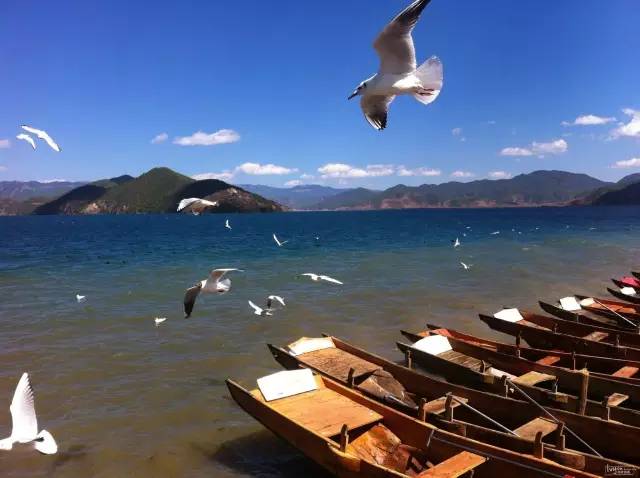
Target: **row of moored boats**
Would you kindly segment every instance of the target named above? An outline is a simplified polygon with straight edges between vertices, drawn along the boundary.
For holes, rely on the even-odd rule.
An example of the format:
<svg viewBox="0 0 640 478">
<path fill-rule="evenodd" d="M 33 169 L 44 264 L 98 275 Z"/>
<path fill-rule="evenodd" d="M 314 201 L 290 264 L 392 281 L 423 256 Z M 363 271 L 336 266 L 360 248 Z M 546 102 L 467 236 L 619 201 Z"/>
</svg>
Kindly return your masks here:
<svg viewBox="0 0 640 478">
<path fill-rule="evenodd" d="M 230 379 L 226 382 L 234 400 L 255 419 L 335 475 L 346 477 L 488 477 L 509 476 L 537 477 L 640 476 L 640 272 L 614 281 L 617 288 L 608 290 L 617 300 L 577 295 L 560 299 L 557 304 L 539 303 L 547 315 L 510 307 L 479 318 L 492 329 L 515 337 L 511 344 L 481 338 L 428 323 L 423 331 L 401 331 L 403 339 L 396 344 L 405 357 L 402 364 L 378 356 L 334 336 L 300 339 L 284 347 L 269 345 L 269 351 L 286 370 L 258 379 L 258 387 L 251 392 Z"/>
</svg>

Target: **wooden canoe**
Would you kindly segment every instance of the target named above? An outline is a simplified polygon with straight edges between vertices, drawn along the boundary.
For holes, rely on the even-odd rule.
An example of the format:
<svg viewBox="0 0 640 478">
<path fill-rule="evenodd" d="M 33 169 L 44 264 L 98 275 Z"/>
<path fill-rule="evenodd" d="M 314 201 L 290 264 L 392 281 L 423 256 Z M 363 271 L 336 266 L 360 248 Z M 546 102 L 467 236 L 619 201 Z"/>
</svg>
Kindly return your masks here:
<svg viewBox="0 0 640 478">
<path fill-rule="evenodd" d="M 229 379 L 226 383 L 232 397 L 242 409 L 277 435 L 335 475 L 347 478 L 363 477 L 382 478 L 402 477 L 437 478 L 455 478 L 472 471 L 474 477 L 520 476 L 527 477 L 553 476 L 560 478 L 565 476 L 586 477 L 597 476 L 563 466 L 545 459 L 532 457 L 489 445 L 438 429 L 366 397 L 325 377 L 316 375 L 317 389 L 296 395 L 267 402 L 258 389 L 249 391 Z"/>
<path fill-rule="evenodd" d="M 640 272 L 636 271 L 631 271 L 632 275 L 638 279 L 640 279 Z"/>
<path fill-rule="evenodd" d="M 640 288 L 640 281 L 638 278 L 631 276 L 625 276 L 618 279 L 618 280 L 626 285 L 637 288 Z"/>
<path fill-rule="evenodd" d="M 528 321 L 538 314 L 520 312 L 526 319 L 516 322 L 510 322 L 480 313 L 480 319 L 493 329 L 516 337 L 520 336 L 532 347 L 543 349 L 555 349 L 589 355 L 618 358 L 633 361 L 640 361 L 640 349 L 615 344 L 615 336 L 623 333 L 616 330 L 613 334 L 605 331 L 595 331 L 593 335 L 586 333 L 582 336 L 568 334 L 562 331 L 567 329 L 565 325 L 570 322 L 558 320 L 556 329 L 553 324 L 546 328 L 538 323 Z M 537 316 L 546 318 L 550 325 L 553 318 L 544 316 Z M 577 329 L 573 326 L 572 332 L 577 334 Z M 593 340 L 595 338 L 603 338 L 603 341 Z M 585 326 L 582 324 L 571 324 L 575 326 Z"/>
<path fill-rule="evenodd" d="M 475 367 L 479 360 L 489 371 L 499 376 L 502 371 L 517 377 L 514 381 L 538 386 L 548 389 L 556 386 L 558 391 L 578 396 L 581 392 L 585 375 L 581 370 L 573 370 L 550 364 L 548 360 L 536 361 L 525 358 L 523 354 L 505 354 L 487 346 L 482 346 L 478 343 L 480 339 L 473 337 L 465 339 L 445 329 L 434 327 L 426 335 L 439 335 L 447 338 L 448 345 L 452 350 L 446 353 L 453 356 L 462 356 L 476 359 L 468 362 L 470 367 Z M 615 405 L 640 411 L 640 386 L 636 383 L 620 381 L 600 375 L 590 373 L 586 376 L 588 381 L 587 392 L 587 397 L 592 400 L 599 401 L 613 401 L 612 397 L 616 397 Z M 423 339 L 420 335 L 404 334 L 408 338 Z M 553 358 L 551 354 L 546 358 Z"/>
<path fill-rule="evenodd" d="M 612 279 L 613 283 L 621 290 L 616 290 L 611 288 L 607 288 L 607 291 L 612 295 L 620 300 L 634 304 L 640 304 L 640 295 L 637 288 L 631 288 L 635 291 L 631 296 L 622 292 L 621 289 L 628 287 L 627 285 L 615 279 Z"/>
<path fill-rule="evenodd" d="M 571 370 L 587 369 L 591 375 L 629 383 L 640 386 L 640 362 L 565 352 L 564 351 L 539 349 L 519 346 L 516 339 L 516 345 L 503 343 L 477 337 L 454 330 L 440 327 L 436 325 L 427 324 L 428 331 L 415 333 L 404 331 L 400 331 L 403 335 L 413 342 L 432 333 L 435 333 L 463 341 L 503 354 L 515 357 L 519 357 L 531 362 L 565 368 Z"/>
<path fill-rule="evenodd" d="M 295 356 L 285 349 L 269 345 L 269 349 L 276 360 L 287 369 L 307 367 L 343 384 L 348 385 L 368 396 L 384 402 L 386 393 L 391 392 L 397 400 L 386 399 L 386 403 L 414 416 L 420 417 L 439 427 L 504 448 L 525 453 L 530 452 L 535 433 L 542 427 L 548 435 L 545 441 L 549 442 L 558 437 L 558 430 L 552 431 L 545 426 L 546 418 L 539 409 L 526 402 L 454 384 L 432 377 L 427 376 L 356 347 L 332 336 L 336 348 L 329 353 L 318 351 Z M 637 451 L 640 444 L 640 430 L 620 423 L 549 408 L 550 412 L 600 453 L 610 458 L 636 462 L 640 461 Z M 583 459 L 576 460 L 575 451 L 561 450 L 552 443 L 544 443 L 544 457 L 563 464 L 602 475 L 603 459 L 585 453 Z M 445 397 L 451 394 L 512 430 L 518 430 L 519 438 L 500 432 L 497 427 L 465 407 L 459 406 L 448 416 Z M 386 375 L 396 383 L 381 380 L 383 393 L 370 386 L 371 378 Z M 359 375 L 354 372 L 351 383 L 344 373 L 345 369 L 363 370 L 362 362 L 370 365 L 366 369 L 375 371 Z M 567 447 L 573 447 L 583 450 L 588 450 L 571 435 L 565 433 Z M 406 399 L 407 394 L 415 404 L 423 400 L 424 405 L 416 409 L 401 405 Z M 623 437 L 628 437 L 629 441 L 621 445 Z"/>
<path fill-rule="evenodd" d="M 569 321 L 613 328 L 637 333 L 640 322 L 640 308 L 637 308 L 631 304 L 598 298 L 596 299 L 610 309 L 610 310 L 596 303 L 589 306 L 582 305 L 580 310 L 573 311 L 564 309 L 558 304 L 550 304 L 539 300 L 540 307 L 546 312 L 556 317 Z M 587 296 L 575 295 L 576 299 L 579 301 L 589 298 Z M 616 314 L 621 314 L 624 318 Z"/>
</svg>

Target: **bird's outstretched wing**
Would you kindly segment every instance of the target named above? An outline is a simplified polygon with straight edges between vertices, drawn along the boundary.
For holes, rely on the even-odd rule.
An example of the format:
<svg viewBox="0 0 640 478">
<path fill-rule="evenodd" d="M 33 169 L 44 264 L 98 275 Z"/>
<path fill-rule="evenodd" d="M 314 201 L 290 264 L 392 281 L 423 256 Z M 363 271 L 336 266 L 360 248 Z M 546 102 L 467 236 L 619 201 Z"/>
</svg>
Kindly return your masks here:
<svg viewBox="0 0 640 478">
<path fill-rule="evenodd" d="M 180 201 L 177 208 L 177 212 L 179 212 L 190 205 L 200 200 L 199 198 L 185 198 Z"/>
<path fill-rule="evenodd" d="M 315 280 L 316 279 L 318 278 L 318 275 L 313 273 L 303 273 L 302 276 L 306 276 L 311 278 Z"/>
<path fill-rule="evenodd" d="M 263 310 L 263 309 L 259 307 L 250 300 L 248 300 L 248 304 L 253 308 L 256 314 L 261 314 Z"/>
<path fill-rule="evenodd" d="M 267 299 L 279 301 L 278 302 L 283 306 L 286 306 L 284 299 L 282 297 L 275 295 L 271 295 L 267 297 L 269 298 Z"/>
<path fill-rule="evenodd" d="M 185 318 L 189 318 L 192 312 L 197 298 L 202 288 L 202 283 L 199 283 L 192 287 L 186 290 L 184 298 L 184 306 Z"/>
<path fill-rule="evenodd" d="M 416 61 L 415 50 L 411 33 L 417 22 L 422 11 L 430 2 L 430 0 L 416 0 L 392 20 L 377 37 L 373 45 L 380 58 L 380 72 L 390 74 L 400 74 L 413 72 L 416 68 Z"/>
<path fill-rule="evenodd" d="M 60 148 L 46 131 L 33 128 L 22 124 L 21 128 L 30 133 L 35 134 L 39 138 L 45 141 L 51 148 L 57 152 L 59 152 L 62 150 Z"/>
<path fill-rule="evenodd" d="M 382 130 L 386 127 L 387 123 L 388 108 L 395 97 L 394 95 L 389 96 L 377 95 L 362 96 L 360 105 L 366 120 L 372 127 L 378 130 Z"/>
<path fill-rule="evenodd" d="M 36 145 L 35 142 L 32 137 L 26 134 L 22 133 L 16 136 L 17 139 L 23 140 L 27 142 L 31 145 L 34 150 L 36 149 Z"/>
<path fill-rule="evenodd" d="M 34 402 L 34 396 L 27 372 L 23 373 L 15 390 L 13 398 L 10 407 L 13 425 L 11 438 L 20 443 L 25 443 L 34 440 L 38 433 L 38 428 Z"/>
<path fill-rule="evenodd" d="M 219 282 L 222 278 L 223 276 L 229 272 L 236 271 L 241 271 L 240 269 L 234 268 L 222 268 L 220 269 L 216 269 L 211 271 L 210 274 L 210 279 L 214 281 L 215 282 Z"/>
<path fill-rule="evenodd" d="M 331 277 L 325 275 L 321 275 L 320 278 L 321 279 L 325 281 L 341 285 L 343 285 L 343 282 L 340 281 Z"/>
</svg>

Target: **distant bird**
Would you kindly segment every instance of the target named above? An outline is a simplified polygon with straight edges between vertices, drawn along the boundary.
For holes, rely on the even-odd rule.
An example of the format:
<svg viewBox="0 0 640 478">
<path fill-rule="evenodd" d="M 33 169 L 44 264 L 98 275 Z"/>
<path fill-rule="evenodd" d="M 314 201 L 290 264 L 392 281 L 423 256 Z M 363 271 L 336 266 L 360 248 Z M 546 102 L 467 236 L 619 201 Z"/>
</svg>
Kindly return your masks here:
<svg viewBox="0 0 640 478">
<path fill-rule="evenodd" d="M 11 450 L 16 442 L 21 444 L 32 443 L 35 449 L 41 453 L 46 454 L 55 454 L 58 449 L 57 444 L 52 435 L 46 430 L 42 430 L 38 433 L 38 427 L 34 401 L 34 394 L 27 373 L 23 373 L 15 390 L 13 398 L 10 406 L 10 410 L 12 418 L 12 431 L 10 437 L 0 440 L 0 450 Z"/>
<path fill-rule="evenodd" d="M 490 235 L 496 235 L 500 234 L 500 231 L 493 231 L 495 232 L 491 232 Z"/>
<path fill-rule="evenodd" d="M 453 242 L 453 247 L 456 248 L 460 246 L 461 245 L 459 239 L 460 238 L 456 238 L 455 241 L 451 241 Z"/>
<path fill-rule="evenodd" d="M 271 310 L 261 308 L 255 304 L 250 300 L 248 300 L 248 304 L 254 309 L 254 313 L 255 315 L 264 316 L 271 316 L 272 314 Z"/>
<path fill-rule="evenodd" d="M 32 137 L 24 133 L 21 133 L 16 136 L 17 139 L 26 141 L 27 142 L 31 145 L 34 150 L 36 149 L 36 145 L 35 142 Z"/>
<path fill-rule="evenodd" d="M 201 281 L 192 287 L 186 290 L 184 298 L 184 306 L 185 318 L 189 318 L 193 310 L 197 297 L 201 292 L 208 293 L 215 293 L 222 294 L 228 292 L 231 286 L 231 280 L 222 278 L 229 272 L 236 271 L 241 271 L 240 269 L 230 268 L 224 269 L 216 269 L 211 272 L 208 278 Z"/>
<path fill-rule="evenodd" d="M 463 266 L 463 267 L 465 270 L 469 270 L 472 266 L 473 265 L 467 265 L 466 263 L 462 262 L 459 263 Z"/>
<path fill-rule="evenodd" d="M 286 306 L 284 299 L 282 297 L 275 295 L 269 295 L 267 299 L 267 309 L 271 309 L 272 307 L 272 301 L 274 300 L 280 303 L 283 307 Z"/>
<path fill-rule="evenodd" d="M 154 320 L 156 326 L 158 326 L 162 323 L 168 319 L 166 318 L 164 318 L 156 317 Z"/>
<path fill-rule="evenodd" d="M 415 49 L 411 34 L 424 8 L 429 4 L 430 0 L 416 0 L 392 20 L 377 37 L 373 45 L 380 59 L 380 64 L 378 73 L 360 83 L 348 99 L 361 95 L 360 105 L 366 119 L 372 127 L 380 131 L 386 127 L 389 106 L 396 96 L 405 94 L 413 95 L 416 100 L 426 105 L 434 101 L 441 91 L 443 82 L 443 67 L 439 59 L 434 56 L 417 68 Z"/>
<path fill-rule="evenodd" d="M 229 222 L 228 218 L 225 222 L 225 227 L 230 230 L 232 229 L 232 228 L 229 223 Z"/>
<path fill-rule="evenodd" d="M 78 303 L 84 302 L 86 300 L 86 296 L 82 295 L 76 294 L 76 299 Z"/>
<path fill-rule="evenodd" d="M 312 273 L 305 273 L 301 274 L 301 275 L 309 277 L 314 281 L 318 281 L 322 280 L 328 282 L 334 283 L 336 284 L 343 285 L 343 282 L 340 281 L 325 275 L 319 275 Z"/>
<path fill-rule="evenodd" d="M 43 130 L 41 130 L 24 125 L 22 125 L 21 128 L 26 131 L 36 136 L 40 139 L 44 140 L 54 151 L 59 152 L 62 150 L 51 137 L 48 133 Z"/>
<path fill-rule="evenodd" d="M 191 211 L 196 215 L 211 207 L 216 207 L 219 205 L 218 201 L 209 201 L 204 199 L 196 198 L 187 198 L 181 200 L 178 205 L 177 212 L 179 212 L 190 206 L 191 206 Z"/>
<path fill-rule="evenodd" d="M 275 233 L 273 235 L 274 242 L 275 241 L 279 248 L 280 247 L 281 247 L 288 242 L 290 241 L 286 240 L 288 241 L 283 241 L 281 242 L 277 237 Z"/>
</svg>

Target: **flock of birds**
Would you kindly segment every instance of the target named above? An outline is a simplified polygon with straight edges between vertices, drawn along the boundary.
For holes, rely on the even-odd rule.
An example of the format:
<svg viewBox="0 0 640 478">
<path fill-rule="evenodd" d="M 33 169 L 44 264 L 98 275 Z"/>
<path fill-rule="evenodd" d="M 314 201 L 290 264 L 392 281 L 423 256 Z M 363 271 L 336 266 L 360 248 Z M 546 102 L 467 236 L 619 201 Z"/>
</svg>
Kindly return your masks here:
<svg viewBox="0 0 640 478">
<path fill-rule="evenodd" d="M 46 131 L 34 128 L 26 125 L 22 125 L 21 128 L 28 133 L 30 133 L 40 139 L 46 142 L 54 151 L 59 152 L 62 150 L 58 145 L 53 139 Z M 16 136 L 17 139 L 25 141 L 31 145 L 34 150 L 36 149 L 36 142 L 31 135 L 25 133 L 21 133 Z"/>
</svg>

